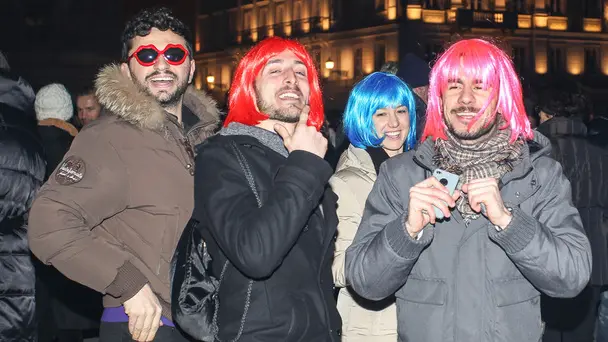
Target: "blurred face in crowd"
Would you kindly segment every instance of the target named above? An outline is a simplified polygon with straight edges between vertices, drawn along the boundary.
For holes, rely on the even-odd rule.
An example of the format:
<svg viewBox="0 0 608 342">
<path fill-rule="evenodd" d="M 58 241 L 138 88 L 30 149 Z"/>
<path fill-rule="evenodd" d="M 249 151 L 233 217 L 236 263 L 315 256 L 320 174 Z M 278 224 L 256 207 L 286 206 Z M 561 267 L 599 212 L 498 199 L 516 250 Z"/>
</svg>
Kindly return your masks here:
<svg viewBox="0 0 608 342">
<path fill-rule="evenodd" d="M 388 155 L 392 157 L 402 152 L 405 141 L 409 133 L 409 128 L 410 124 L 409 119 L 409 112 L 407 106 L 400 106 L 396 108 L 385 108 L 379 109 L 373 114 L 372 118 L 376 131 L 377 137 L 383 137 L 382 146 Z"/>
<path fill-rule="evenodd" d="M 422 86 L 415 88 L 412 89 L 413 92 L 421 98 L 424 102 L 424 103 L 428 103 L 428 90 L 429 88 L 427 84 L 426 86 Z"/>
<path fill-rule="evenodd" d="M 122 71 L 138 85 L 140 89 L 156 99 L 166 110 L 173 112 L 181 102 L 182 97 L 193 77 L 195 69 L 195 63 L 191 56 L 186 55 L 183 59 L 179 59 L 187 53 L 186 42 L 184 38 L 170 30 L 163 31 L 153 28 L 147 36 L 136 36 L 131 43 L 131 48 L 128 53 L 130 57 L 128 61 L 122 65 Z M 178 46 L 172 49 L 170 44 Z M 169 48 L 165 53 L 160 53 Z"/>
<path fill-rule="evenodd" d="M 257 77 L 255 82 L 257 106 L 260 111 L 273 119 L 280 121 L 293 123 L 298 121 L 300 113 L 304 105 L 308 103 L 310 92 L 310 86 L 308 80 L 308 73 L 305 65 L 293 52 L 286 50 L 268 61 L 268 62 Z"/>
<path fill-rule="evenodd" d="M 78 96 L 76 101 L 77 109 L 77 114 L 79 119 L 83 126 L 97 119 L 100 115 L 101 107 L 94 94 L 87 95 L 82 95 Z"/>
</svg>

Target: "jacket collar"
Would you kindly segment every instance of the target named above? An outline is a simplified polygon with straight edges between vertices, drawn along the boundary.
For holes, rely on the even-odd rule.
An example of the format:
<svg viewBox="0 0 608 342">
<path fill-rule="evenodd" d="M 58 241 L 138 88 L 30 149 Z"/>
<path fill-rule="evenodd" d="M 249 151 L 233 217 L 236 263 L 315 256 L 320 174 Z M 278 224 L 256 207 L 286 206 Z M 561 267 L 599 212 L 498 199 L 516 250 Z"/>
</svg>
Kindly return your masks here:
<svg viewBox="0 0 608 342">
<path fill-rule="evenodd" d="M 166 113 L 154 98 L 139 89 L 133 81 L 122 73 L 118 65 L 112 64 L 101 69 L 95 81 L 96 94 L 101 105 L 110 112 L 128 122 L 142 129 L 161 131 L 165 124 L 167 117 Z M 196 90 L 193 86 L 189 86 L 184 96 L 183 105 L 199 118 L 200 122 L 196 126 L 205 125 L 207 130 L 214 131 L 219 121 L 219 111 L 214 100 L 202 91 Z"/>
<path fill-rule="evenodd" d="M 348 148 L 342 155 L 339 160 L 336 168 L 336 172 L 347 168 L 352 167 L 360 169 L 367 173 L 373 175 L 375 178 L 376 174 L 373 162 L 370 156 L 366 150 L 356 147 L 351 144 Z"/>
<path fill-rule="evenodd" d="M 553 117 L 540 125 L 537 130 L 543 134 L 548 137 L 565 136 L 576 136 L 587 137 L 587 128 L 585 124 L 580 119 L 576 119 L 564 117 Z"/>
<path fill-rule="evenodd" d="M 236 122 L 232 122 L 226 127 L 222 128 L 219 132 L 220 135 L 229 136 L 239 135 L 248 136 L 256 139 L 261 144 L 286 158 L 288 157 L 289 153 L 284 144 L 283 140 L 278 134 L 256 126 L 251 126 Z"/>
<path fill-rule="evenodd" d="M 39 121 L 38 124 L 40 126 L 52 126 L 60 129 L 65 131 L 71 135 L 71 136 L 75 136 L 78 134 L 78 130 L 71 124 L 63 120 L 54 118 L 50 118 Z"/>
</svg>

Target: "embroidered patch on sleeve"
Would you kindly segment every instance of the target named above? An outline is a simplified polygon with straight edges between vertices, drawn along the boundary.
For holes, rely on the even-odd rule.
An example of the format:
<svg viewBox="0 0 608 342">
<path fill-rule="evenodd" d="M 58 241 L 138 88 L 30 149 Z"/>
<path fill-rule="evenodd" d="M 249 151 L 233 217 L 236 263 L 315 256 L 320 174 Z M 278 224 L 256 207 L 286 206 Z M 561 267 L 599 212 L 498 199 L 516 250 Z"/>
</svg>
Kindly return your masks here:
<svg viewBox="0 0 608 342">
<path fill-rule="evenodd" d="M 68 185 L 76 183 L 82 180 L 85 173 L 85 162 L 81 158 L 74 156 L 70 156 L 61 164 L 55 174 L 55 178 L 58 183 L 62 185 Z"/>
</svg>

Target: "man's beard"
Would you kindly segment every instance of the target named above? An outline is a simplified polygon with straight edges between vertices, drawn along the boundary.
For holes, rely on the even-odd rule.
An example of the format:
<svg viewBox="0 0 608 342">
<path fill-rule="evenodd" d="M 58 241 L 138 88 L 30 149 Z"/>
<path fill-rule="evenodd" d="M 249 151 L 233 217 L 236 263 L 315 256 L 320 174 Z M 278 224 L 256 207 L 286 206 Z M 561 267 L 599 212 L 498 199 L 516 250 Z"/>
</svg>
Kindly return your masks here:
<svg viewBox="0 0 608 342">
<path fill-rule="evenodd" d="M 281 122 L 290 123 L 297 123 L 302 109 L 297 107 L 296 105 L 291 105 L 285 108 L 276 108 L 274 105 L 267 102 L 263 99 L 258 89 L 256 89 L 256 103 L 259 110 L 263 113 L 269 116 L 270 119 L 276 120 Z M 285 90 L 293 90 L 301 94 L 301 91 L 297 88 L 291 88 L 287 87 L 279 90 L 278 92 Z"/>
<path fill-rule="evenodd" d="M 456 130 L 452 124 L 451 120 L 445 120 L 446 125 L 450 133 L 455 137 L 460 140 L 465 141 L 477 140 L 487 135 L 491 135 L 491 133 L 495 131 L 498 124 L 499 116 L 500 115 L 496 115 L 492 123 L 482 122 L 482 125 L 476 130 L 467 130 L 463 132 Z M 450 118 L 459 113 L 468 112 L 479 113 L 481 109 L 479 108 L 460 107 L 450 111 Z"/>
<path fill-rule="evenodd" d="M 162 74 L 166 74 L 172 76 L 175 82 L 179 82 L 174 92 L 170 93 L 165 91 L 162 91 L 156 95 L 152 93 L 151 89 L 144 84 L 140 83 L 139 81 L 131 71 L 132 78 L 137 86 L 144 92 L 149 95 L 155 98 L 160 105 L 164 108 L 171 108 L 177 106 L 184 93 L 185 93 L 188 87 L 188 83 L 186 79 L 180 82 L 178 76 L 168 70 L 163 73 L 156 71 L 145 77 L 146 82 L 153 77 L 155 77 Z"/>
</svg>

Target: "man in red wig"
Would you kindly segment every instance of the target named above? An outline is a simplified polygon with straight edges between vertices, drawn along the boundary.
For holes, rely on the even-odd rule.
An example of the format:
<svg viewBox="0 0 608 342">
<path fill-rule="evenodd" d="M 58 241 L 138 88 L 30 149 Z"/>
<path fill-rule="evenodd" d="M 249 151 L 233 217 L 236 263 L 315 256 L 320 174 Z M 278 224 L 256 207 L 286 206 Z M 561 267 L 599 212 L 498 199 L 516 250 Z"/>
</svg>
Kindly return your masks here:
<svg viewBox="0 0 608 342">
<path fill-rule="evenodd" d="M 337 222 L 335 194 L 326 186 L 333 170 L 324 158 L 328 142 L 319 132 L 324 117 L 321 92 L 314 63 L 302 45 L 294 41 L 273 37 L 260 42 L 243 57 L 236 70 L 229 96 L 229 111 L 223 130 L 200 147 L 196 162 L 194 219 L 198 221 L 212 260 L 213 274 L 222 281 L 219 289 L 218 338 L 225 341 L 237 338 L 240 342 L 257 341 L 339 341 L 341 323 L 334 298 L 331 268 Z M 238 159 L 240 153 L 245 160 Z"/>
<path fill-rule="evenodd" d="M 519 79 L 507 54 L 486 40 L 470 39 L 454 43 L 438 60 L 431 73 L 427 117 L 423 141 L 416 149 L 384 162 L 374 188 L 368 198 L 365 212 L 353 243 L 346 253 L 346 275 L 354 290 L 367 299 L 379 300 L 392 295 L 397 297 L 399 341 L 451 342 L 460 341 L 500 341 L 539 342 L 543 333 L 540 305 L 540 292 L 555 297 L 574 297 L 588 284 L 591 268 L 590 244 L 584 232 L 579 213 L 572 203 L 570 185 L 558 163 L 550 157 L 550 144 L 547 138 L 531 131 L 523 104 Z M 457 189 L 451 195 L 446 185 L 454 184 Z"/>
</svg>

